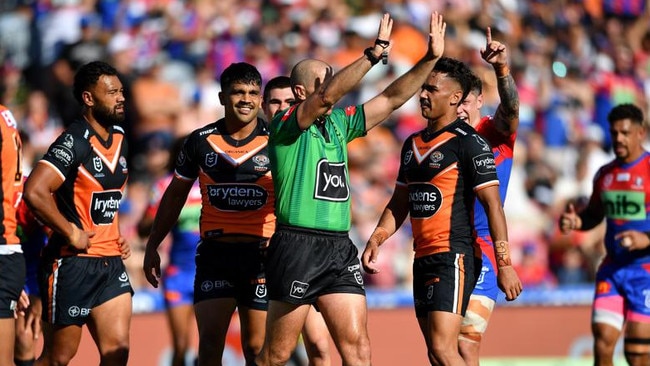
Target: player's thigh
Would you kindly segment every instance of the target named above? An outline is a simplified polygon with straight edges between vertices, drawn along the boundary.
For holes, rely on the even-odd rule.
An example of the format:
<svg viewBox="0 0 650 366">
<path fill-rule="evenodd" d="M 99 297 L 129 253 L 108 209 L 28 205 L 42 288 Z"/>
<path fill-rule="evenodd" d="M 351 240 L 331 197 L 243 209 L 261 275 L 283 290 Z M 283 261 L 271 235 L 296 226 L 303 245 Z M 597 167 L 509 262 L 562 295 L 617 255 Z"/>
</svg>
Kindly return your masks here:
<svg viewBox="0 0 650 366">
<path fill-rule="evenodd" d="M 181 304 L 183 305 L 174 306 L 167 309 L 167 316 L 172 334 L 175 338 L 184 338 L 188 337 L 195 324 L 194 307 L 190 304 Z"/>
<path fill-rule="evenodd" d="M 252 308 L 245 306 L 239 307 L 239 313 L 241 332 L 241 340 L 244 347 L 249 347 L 255 350 L 259 351 L 264 341 L 267 312 L 266 310 L 261 310 Z"/>
<path fill-rule="evenodd" d="M 2 318 L 0 321 L 0 338 L 4 340 L 0 342 L 0 363 L 10 365 L 13 363 L 14 342 L 15 334 L 15 319 L 11 318 Z"/>
<path fill-rule="evenodd" d="M 196 318 L 200 339 L 211 339 L 218 343 L 222 348 L 232 316 L 236 308 L 236 300 L 233 298 L 215 298 L 201 301 L 194 304 L 194 310 Z"/>
<path fill-rule="evenodd" d="M 625 339 L 625 351 L 637 354 L 650 354 L 650 322 L 645 318 L 643 322 L 637 321 L 630 321 L 626 324 Z"/>
<path fill-rule="evenodd" d="M 311 307 L 308 314 L 303 328 L 302 333 L 306 341 L 310 343 L 320 343 L 321 340 L 329 341 L 329 331 L 323 317 L 321 313 L 314 308 L 316 307 Z"/>
<path fill-rule="evenodd" d="M 428 313 L 427 330 L 429 333 L 431 344 L 435 346 L 440 345 L 456 345 L 462 321 L 462 316 L 458 314 L 444 311 L 433 311 Z"/>
<path fill-rule="evenodd" d="M 344 293 L 334 293 L 321 296 L 317 303 L 332 336 L 335 342 L 340 343 L 340 342 L 353 343 L 367 340 L 367 310 L 366 297 L 360 294 Z"/>
<path fill-rule="evenodd" d="M 128 347 L 129 341 L 129 335 L 132 313 L 132 297 L 130 293 L 123 293 L 93 308 L 87 325 L 90 332 L 96 342 L 101 354 L 105 350 L 111 350 L 117 347 Z"/>
<path fill-rule="evenodd" d="M 82 332 L 82 325 L 53 325 L 45 322 L 43 326 L 44 344 L 43 354 L 49 359 L 51 363 L 57 364 L 66 364 L 73 358 L 77 351 L 81 340 Z"/>
<path fill-rule="evenodd" d="M 270 300 L 267 315 L 267 322 L 266 335 L 267 343 L 264 347 L 268 347 L 271 351 L 290 352 L 296 346 L 300 332 L 303 326 L 311 305 L 297 305 L 278 301 Z"/>
<path fill-rule="evenodd" d="M 466 312 L 465 317 L 463 318 L 460 331 L 461 337 L 469 341 L 480 342 L 481 335 L 485 333 L 490 318 L 495 306 L 495 301 L 488 297 L 472 294 Z"/>
</svg>

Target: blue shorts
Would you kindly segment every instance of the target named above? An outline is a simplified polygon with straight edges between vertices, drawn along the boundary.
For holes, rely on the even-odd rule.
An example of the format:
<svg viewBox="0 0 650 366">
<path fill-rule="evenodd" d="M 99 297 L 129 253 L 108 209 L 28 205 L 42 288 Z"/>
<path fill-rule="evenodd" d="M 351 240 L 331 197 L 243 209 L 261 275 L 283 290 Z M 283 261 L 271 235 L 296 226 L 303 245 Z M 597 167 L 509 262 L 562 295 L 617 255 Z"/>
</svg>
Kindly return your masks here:
<svg viewBox="0 0 650 366">
<path fill-rule="evenodd" d="M 497 276 L 493 245 L 491 238 L 487 235 L 482 237 L 477 237 L 477 241 L 480 246 L 482 254 L 482 267 L 475 287 L 472 295 L 484 296 L 496 301 L 499 293 L 499 290 L 497 282 Z"/>
<path fill-rule="evenodd" d="M 596 275 L 596 289 L 594 299 L 594 309 L 603 309 L 612 312 L 618 313 L 626 318 L 638 318 L 645 322 L 650 321 L 650 307 L 647 306 L 648 302 L 648 296 L 647 292 L 650 287 L 650 265 L 647 263 L 634 263 L 623 265 L 616 264 L 606 260 L 600 267 Z M 621 298 L 624 301 L 616 301 Z M 621 306 L 615 306 L 615 304 L 621 304 Z"/>
<path fill-rule="evenodd" d="M 184 270 L 170 264 L 165 270 L 163 274 L 162 283 L 166 308 L 171 308 L 183 305 L 192 305 L 194 297 L 194 282 L 195 270 Z"/>
</svg>

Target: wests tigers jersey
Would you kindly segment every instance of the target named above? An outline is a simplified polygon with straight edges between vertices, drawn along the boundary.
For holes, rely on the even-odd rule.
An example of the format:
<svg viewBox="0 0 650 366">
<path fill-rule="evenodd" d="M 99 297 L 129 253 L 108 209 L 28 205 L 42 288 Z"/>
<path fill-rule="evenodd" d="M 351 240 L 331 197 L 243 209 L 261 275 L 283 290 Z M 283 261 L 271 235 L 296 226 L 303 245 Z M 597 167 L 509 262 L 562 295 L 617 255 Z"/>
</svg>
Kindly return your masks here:
<svg viewBox="0 0 650 366">
<path fill-rule="evenodd" d="M 2 183 L 2 188 L 0 192 L 2 204 L 0 215 L 1 222 L 0 229 L 0 245 L 16 245 L 15 252 L 20 252 L 20 240 L 16 234 L 16 211 L 22 197 L 23 187 L 22 156 L 22 143 L 17 128 L 17 124 L 15 119 L 11 112 L 4 106 L 0 104 L 0 168 Z"/>
<path fill-rule="evenodd" d="M 85 120 L 79 120 L 74 123 L 55 140 L 39 163 L 48 165 L 60 175 L 63 183 L 54 194 L 58 208 L 65 218 L 76 224 L 85 231 L 96 233 L 90 240 L 90 246 L 86 253 L 79 253 L 69 246 L 66 239 L 57 233 L 53 233 L 45 250 L 46 255 L 55 257 L 75 255 L 102 256 L 120 256 L 120 249 L 117 242 L 120 235 L 118 224 L 118 212 L 128 176 L 127 161 L 126 162 L 127 146 L 123 129 L 117 125 L 109 128 L 109 137 L 105 142 Z"/>
<path fill-rule="evenodd" d="M 431 135 L 426 129 L 409 136 L 403 146 L 401 154 L 401 163 L 396 185 L 408 188 L 410 217 L 413 233 L 416 258 L 442 252 L 452 251 L 471 255 L 475 254 L 475 236 L 473 218 L 473 206 L 477 191 L 486 187 L 499 184 L 496 173 L 494 157 L 490 145 L 469 125 L 460 119 Z"/>
<path fill-rule="evenodd" d="M 202 238 L 207 239 L 220 237 L 226 235 L 250 235 L 258 237 L 270 238 L 275 228 L 274 193 L 268 151 L 269 132 L 264 121 L 258 118 L 256 127 L 252 134 L 243 140 L 235 140 L 226 132 L 225 121 L 221 120 L 194 131 L 188 136 L 177 159 L 175 175 L 180 179 L 193 180 L 198 178 L 202 196 L 202 203 L 200 227 Z"/>
</svg>

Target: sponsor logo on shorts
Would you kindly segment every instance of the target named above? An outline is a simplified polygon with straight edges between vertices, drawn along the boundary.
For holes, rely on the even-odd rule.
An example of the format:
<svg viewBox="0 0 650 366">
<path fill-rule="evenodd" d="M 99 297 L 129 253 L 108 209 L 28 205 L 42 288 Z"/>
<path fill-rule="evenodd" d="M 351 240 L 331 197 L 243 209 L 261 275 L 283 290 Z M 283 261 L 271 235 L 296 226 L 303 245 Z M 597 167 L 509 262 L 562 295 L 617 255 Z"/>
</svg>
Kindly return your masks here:
<svg viewBox="0 0 650 366">
<path fill-rule="evenodd" d="M 222 211 L 251 211 L 260 209 L 267 203 L 268 197 L 268 193 L 263 187 L 256 184 L 216 184 L 207 186 L 208 197 L 211 205 Z"/>
<path fill-rule="evenodd" d="M 434 287 L 433 285 L 429 285 L 427 290 L 427 294 L 426 296 L 428 300 L 431 300 L 433 297 L 434 291 Z"/>
<path fill-rule="evenodd" d="M 11 299 L 10 304 L 9 310 L 14 311 L 16 310 L 17 306 L 17 301 L 13 300 L 12 301 Z"/>
<path fill-rule="evenodd" d="M 330 201 L 347 201 L 349 198 L 349 188 L 347 182 L 347 172 L 345 162 L 337 163 L 331 163 L 324 159 L 318 162 L 314 196 L 315 198 Z"/>
<path fill-rule="evenodd" d="M 231 287 L 233 287 L 228 281 L 224 280 L 218 280 L 214 281 L 208 280 L 206 280 L 202 282 L 201 287 L 201 291 L 204 292 L 209 292 L 213 290 L 214 289 L 221 289 Z"/>
<path fill-rule="evenodd" d="M 255 295 L 259 298 L 265 298 L 267 294 L 267 290 L 265 285 L 263 284 L 259 284 L 256 286 Z"/>
<path fill-rule="evenodd" d="M 646 308 L 650 308 L 650 290 L 646 289 L 647 290 L 643 290 L 643 292 L 642 292 L 645 298 L 644 299 L 644 305 Z"/>
<path fill-rule="evenodd" d="M 607 293 L 611 290 L 611 286 L 608 282 L 604 281 L 601 281 L 596 284 L 596 294 L 603 294 Z"/>
<path fill-rule="evenodd" d="M 211 291 L 214 287 L 212 281 L 204 281 L 201 285 L 201 289 L 203 292 L 207 292 Z"/>
<path fill-rule="evenodd" d="M 127 282 L 129 279 L 128 274 L 125 272 L 123 272 L 119 277 L 119 281 L 123 282 Z"/>
<path fill-rule="evenodd" d="M 363 278 L 360 272 L 361 271 L 358 271 L 354 272 L 354 277 L 356 281 L 359 285 L 363 285 L 364 283 Z"/>
<path fill-rule="evenodd" d="M 290 296 L 295 298 L 302 299 L 306 294 L 309 287 L 309 283 L 304 283 L 296 280 L 292 282 Z"/>
<path fill-rule="evenodd" d="M 90 212 L 92 220 L 95 225 L 111 225 L 119 209 L 122 196 L 122 192 L 118 190 L 112 190 L 114 191 L 94 192 L 92 193 Z"/>
<path fill-rule="evenodd" d="M 408 185 L 409 191 L 410 214 L 413 219 L 425 219 L 435 215 L 442 205 L 443 201 L 442 193 L 439 188 L 432 184 L 428 183 L 416 183 Z"/>
<path fill-rule="evenodd" d="M 90 308 L 81 308 L 77 306 L 71 306 L 68 310 L 68 314 L 69 316 L 74 318 L 79 317 L 86 317 L 90 314 L 91 310 Z"/>
</svg>

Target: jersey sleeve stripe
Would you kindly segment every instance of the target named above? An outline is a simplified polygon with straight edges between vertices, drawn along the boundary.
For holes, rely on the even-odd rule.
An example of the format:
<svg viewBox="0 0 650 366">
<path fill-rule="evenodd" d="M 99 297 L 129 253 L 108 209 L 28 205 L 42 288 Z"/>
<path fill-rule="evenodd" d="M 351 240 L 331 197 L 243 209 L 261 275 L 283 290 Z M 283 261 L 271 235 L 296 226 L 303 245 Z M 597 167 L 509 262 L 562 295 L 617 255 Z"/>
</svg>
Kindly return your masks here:
<svg viewBox="0 0 650 366">
<path fill-rule="evenodd" d="M 176 171 L 174 172 L 174 176 L 178 178 L 179 179 L 186 181 L 193 181 L 197 178 L 191 178 L 184 176 L 180 174 Z"/>
<path fill-rule="evenodd" d="M 474 192 L 478 191 L 487 187 L 493 186 L 496 185 L 498 186 L 499 184 L 498 178 L 497 180 L 492 180 L 478 185 L 473 188 Z"/>
</svg>

